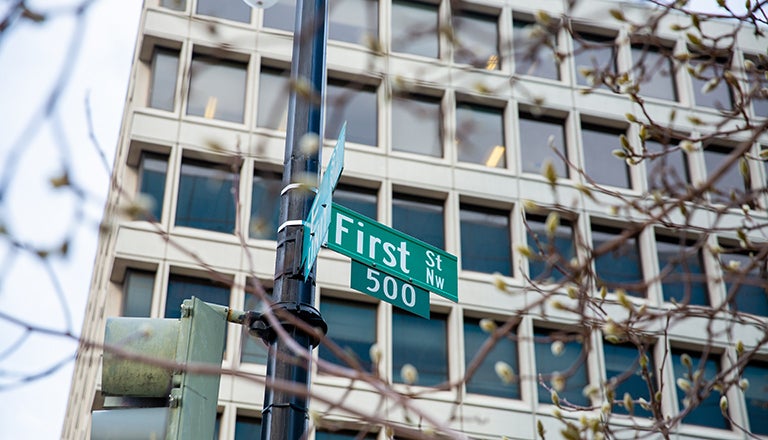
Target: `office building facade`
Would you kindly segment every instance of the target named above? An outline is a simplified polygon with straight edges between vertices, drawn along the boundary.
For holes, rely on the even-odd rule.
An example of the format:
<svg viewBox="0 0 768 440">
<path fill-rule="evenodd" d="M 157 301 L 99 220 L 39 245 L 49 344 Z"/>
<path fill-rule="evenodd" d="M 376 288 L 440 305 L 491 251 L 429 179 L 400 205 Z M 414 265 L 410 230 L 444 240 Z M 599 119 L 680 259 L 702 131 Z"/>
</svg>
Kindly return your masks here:
<svg viewBox="0 0 768 440">
<path fill-rule="evenodd" d="M 741 28 L 734 51 L 720 57 L 700 55 L 683 29 L 692 21 L 680 13 L 663 16 L 653 38 L 639 39 L 628 23 L 610 15 L 613 8 L 639 23 L 654 13 L 650 5 L 585 0 L 569 11 L 567 1 L 478 0 L 474 1 L 330 0 L 324 159 L 326 163 L 342 122 L 347 121 L 347 158 L 334 201 L 458 256 L 459 303 L 431 295 L 431 319 L 421 319 L 349 288 L 350 261 L 325 249 L 318 258 L 316 303 L 329 325 L 329 336 L 398 390 L 404 390 L 402 366 L 415 365 L 419 379 L 409 388 L 423 393 L 416 406 L 442 424 L 476 439 L 535 439 L 541 425 L 553 439 L 564 429 L 552 401 L 552 386 L 561 401 L 593 409 L 561 415 L 578 426 L 581 414 L 598 419 L 605 403 L 604 385 L 617 377 L 616 403 L 609 403 L 613 435 L 626 437 L 652 427 L 651 412 L 638 405 L 630 417 L 621 396 L 653 400 L 641 377 L 637 344 L 606 342 L 613 329 L 605 323 L 630 321 L 643 330 L 643 345 L 664 415 L 674 419 L 685 411 L 685 394 L 674 385 L 690 359 L 710 379 L 738 363 L 737 340 L 749 346 L 760 340 L 768 310 L 765 288 L 765 262 L 751 264 L 764 235 L 767 168 L 759 159 L 768 135 L 736 129 L 725 139 L 699 143 L 680 140 L 705 135 L 730 109 L 743 109 L 721 129 L 727 132 L 745 120 L 758 124 L 768 116 L 768 101 L 756 92 L 753 100 L 734 102 L 736 83 L 706 81 L 721 69 L 746 73 L 735 80 L 742 89 L 750 88 L 749 72 L 765 68 L 765 40 Z M 247 286 L 258 281 L 268 289 L 273 278 L 294 20 L 293 2 L 281 0 L 271 9 L 252 10 L 239 0 L 145 0 L 114 171 L 82 335 L 87 341 L 101 341 L 107 316 L 179 317 L 181 301 L 191 295 L 239 309 L 258 309 L 261 303 Z M 351 409 L 415 430 L 429 425 L 365 385 L 314 370 L 311 403 L 313 438 L 391 438 L 384 424 L 367 421 L 331 403 L 343 397 Z M 752 384 L 746 391 L 728 387 L 726 418 L 713 391 L 673 429 L 677 438 L 747 438 L 743 430 L 768 436 L 768 362 L 759 362 L 763 350 L 737 371 Z M 260 382 L 224 374 L 219 392 L 218 438 L 247 438 L 259 429 L 264 387 Z M 83 346 L 77 360 L 63 438 L 88 438 L 90 410 L 100 407 L 99 349 Z M 230 323 L 223 367 L 264 376 L 266 354 L 264 346 Z M 747 142 L 746 154 L 688 209 L 672 209 L 655 219 L 642 208 L 659 199 L 681 197 L 712 174 Z M 510 337 L 502 337 L 465 383 L 461 381 L 488 335 L 486 318 L 510 327 Z M 645 112 L 615 84 L 601 85 L 601 72 L 627 73 L 627 78 L 638 79 Z M 674 126 L 674 132 L 650 136 L 626 115 L 650 116 Z M 679 303 L 691 306 L 690 317 L 671 321 L 637 318 L 674 309 Z M 617 157 L 623 135 L 631 150 L 647 155 L 643 161 Z M 704 28 L 719 35 L 734 31 L 733 22 L 707 22 Z M 515 372 L 508 384 L 497 374 L 501 360 Z M 620 246 L 592 258 L 592 252 L 623 236 Z M 585 261 L 589 271 L 578 286 L 571 281 Z M 339 360 L 323 345 L 314 352 L 322 359 Z M 581 295 L 600 299 L 598 308 L 586 307 Z M 368 349 L 375 343 L 382 356 L 374 365 Z M 729 277 L 729 269 L 741 264 L 743 277 Z M 568 26 L 548 25 L 567 14 Z M 567 370 L 565 384 L 550 380 Z M 448 381 L 459 386 L 433 388 Z"/>
</svg>

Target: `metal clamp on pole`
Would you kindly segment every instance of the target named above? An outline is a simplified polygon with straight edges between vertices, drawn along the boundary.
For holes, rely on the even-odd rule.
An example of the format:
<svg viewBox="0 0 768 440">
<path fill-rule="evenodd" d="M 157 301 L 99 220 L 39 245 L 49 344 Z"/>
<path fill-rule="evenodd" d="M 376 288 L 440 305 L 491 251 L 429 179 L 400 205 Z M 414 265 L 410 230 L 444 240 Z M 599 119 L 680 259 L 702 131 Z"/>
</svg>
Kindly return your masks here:
<svg viewBox="0 0 768 440">
<path fill-rule="evenodd" d="M 320 331 L 323 335 L 327 334 L 328 326 L 318 310 L 314 307 L 307 304 L 291 303 L 277 303 L 272 305 L 271 311 L 277 319 L 282 327 L 289 333 L 295 330 L 301 331 L 295 324 L 296 320 L 302 321 L 312 328 L 317 330 L 313 332 L 302 332 L 310 338 L 313 348 L 319 344 L 321 338 Z M 268 345 L 272 343 L 276 340 L 277 336 L 276 332 L 264 314 L 259 313 L 252 311 L 246 312 L 246 324 L 249 329 L 249 333 L 262 339 Z M 292 315 L 293 319 L 286 318 L 288 314 Z"/>
</svg>

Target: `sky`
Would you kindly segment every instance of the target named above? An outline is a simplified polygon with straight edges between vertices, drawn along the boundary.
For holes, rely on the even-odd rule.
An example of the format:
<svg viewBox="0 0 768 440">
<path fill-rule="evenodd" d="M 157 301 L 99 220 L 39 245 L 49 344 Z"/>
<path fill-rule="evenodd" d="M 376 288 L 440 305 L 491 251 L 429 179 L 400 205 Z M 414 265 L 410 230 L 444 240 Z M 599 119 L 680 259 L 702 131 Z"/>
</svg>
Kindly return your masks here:
<svg viewBox="0 0 768 440">
<path fill-rule="evenodd" d="M 141 0 L 96 0 L 89 2 L 80 20 L 75 17 L 72 6 L 84 0 L 39 0 L 26 2 L 32 11 L 44 13 L 46 19 L 39 23 L 22 19 L 0 34 L 0 199 L 0 225 L 21 242 L 36 248 L 59 248 L 64 237 L 72 236 L 66 257 L 50 256 L 45 261 L 10 247 L 8 241 L 0 236 L 0 312 L 39 327 L 80 334 L 97 242 L 97 230 L 108 188 L 110 171 L 119 133 L 141 8 Z M 61 434 L 77 345 L 73 339 L 35 333 L 16 346 L 25 329 L 0 318 L 0 437 L 11 439 L 58 439 Z M 69 169 L 69 180 L 86 191 L 84 204 L 66 188 L 53 188 L 51 179 L 61 176 L 64 169 Z M 44 372 L 58 365 L 64 365 L 39 379 L 17 386 L 20 377 Z M 90 105 L 95 143 L 89 139 L 86 96 Z M 11 1 L 0 1 L 0 20 L 6 17 Z M 62 76 L 67 80 L 64 88 L 55 86 Z M 62 305 L 57 291 L 64 292 L 66 306 Z M 84 217 L 78 217 L 76 206 L 84 207 Z M 47 102 L 54 102 L 49 111 L 45 117 Z M 48 276 L 49 270 L 56 273 L 56 278 Z"/>
</svg>

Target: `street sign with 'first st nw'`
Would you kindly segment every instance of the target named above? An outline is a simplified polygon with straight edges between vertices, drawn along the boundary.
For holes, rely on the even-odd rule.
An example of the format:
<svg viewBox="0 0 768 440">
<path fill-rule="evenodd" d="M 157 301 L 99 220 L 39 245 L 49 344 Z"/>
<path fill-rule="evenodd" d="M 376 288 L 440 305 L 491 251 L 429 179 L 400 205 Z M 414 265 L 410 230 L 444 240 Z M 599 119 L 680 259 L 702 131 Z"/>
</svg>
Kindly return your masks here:
<svg viewBox="0 0 768 440">
<path fill-rule="evenodd" d="M 322 177 L 320 185 L 307 218 L 305 222 L 302 253 L 302 275 L 306 280 L 318 255 L 321 245 L 326 241 L 331 214 L 332 193 L 338 182 L 344 166 L 344 151 L 346 127 L 346 122 L 342 125 L 336 145 L 332 153 L 326 170 Z"/>
<path fill-rule="evenodd" d="M 426 290 L 433 292 L 454 302 L 458 302 L 457 257 L 451 254 L 337 204 L 332 204 L 330 226 L 328 234 L 327 247 L 358 262 Z"/>
</svg>

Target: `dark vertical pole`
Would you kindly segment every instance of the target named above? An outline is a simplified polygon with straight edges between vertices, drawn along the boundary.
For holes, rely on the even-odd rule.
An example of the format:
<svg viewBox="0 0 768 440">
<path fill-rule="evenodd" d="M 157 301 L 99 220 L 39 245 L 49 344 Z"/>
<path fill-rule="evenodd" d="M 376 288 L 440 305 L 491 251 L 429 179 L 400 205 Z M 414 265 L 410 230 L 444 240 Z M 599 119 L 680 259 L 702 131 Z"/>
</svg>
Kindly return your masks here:
<svg viewBox="0 0 768 440">
<path fill-rule="evenodd" d="M 274 287 L 275 308 L 291 312 L 300 319 L 313 318 L 322 319 L 314 306 L 314 267 L 309 278 L 304 281 L 296 264 L 301 256 L 302 221 L 307 218 L 314 196 L 298 183 L 312 182 L 316 188 L 319 177 L 323 132 L 323 102 L 326 80 L 327 0 L 297 0 L 291 72 L 292 87 L 290 92 L 283 181 L 280 206 L 280 225 L 278 232 Z M 306 433 L 308 425 L 308 398 L 269 386 L 270 381 L 285 381 L 309 387 L 311 363 L 298 359 L 282 340 L 277 339 L 271 343 L 267 365 L 267 389 L 265 394 L 262 424 L 262 440 L 298 440 Z M 312 349 L 312 338 L 291 326 L 285 326 L 299 346 Z M 318 148 L 313 152 L 299 147 L 302 140 L 308 134 L 317 136 Z M 306 87 L 295 87 L 296 83 L 311 86 L 311 93 L 307 93 Z"/>
</svg>

